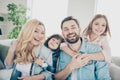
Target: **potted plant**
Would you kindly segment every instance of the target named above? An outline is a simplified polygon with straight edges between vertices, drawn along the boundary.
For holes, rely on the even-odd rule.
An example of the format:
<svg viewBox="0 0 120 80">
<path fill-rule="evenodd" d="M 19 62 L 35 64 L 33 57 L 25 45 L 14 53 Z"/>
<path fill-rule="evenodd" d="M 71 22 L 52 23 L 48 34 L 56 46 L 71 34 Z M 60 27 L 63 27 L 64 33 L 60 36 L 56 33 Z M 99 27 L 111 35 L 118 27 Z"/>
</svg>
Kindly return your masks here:
<svg viewBox="0 0 120 80">
<path fill-rule="evenodd" d="M 12 21 L 12 22 L 15 27 L 8 35 L 8 36 L 10 39 L 17 38 L 22 26 L 24 25 L 29 18 L 26 16 L 26 13 L 28 9 L 24 6 L 24 5 L 20 4 L 11 3 L 7 5 L 8 11 L 8 20 L 11 21 Z"/>
</svg>

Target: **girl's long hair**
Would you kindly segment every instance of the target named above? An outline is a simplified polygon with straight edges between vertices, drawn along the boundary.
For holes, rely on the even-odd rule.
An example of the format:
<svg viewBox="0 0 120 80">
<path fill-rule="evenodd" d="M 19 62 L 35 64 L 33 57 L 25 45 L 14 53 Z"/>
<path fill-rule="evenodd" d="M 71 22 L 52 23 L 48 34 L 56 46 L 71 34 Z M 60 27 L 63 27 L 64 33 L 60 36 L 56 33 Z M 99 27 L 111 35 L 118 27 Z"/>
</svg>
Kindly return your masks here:
<svg viewBox="0 0 120 80">
<path fill-rule="evenodd" d="M 87 36 L 91 34 L 92 30 L 92 25 L 95 20 L 99 18 L 104 18 L 106 22 L 106 28 L 103 34 L 100 35 L 107 36 L 107 34 L 111 37 L 110 29 L 109 26 L 108 21 L 106 16 L 101 14 L 97 14 L 92 20 L 89 24 L 87 28 L 85 28 L 83 32 L 83 36 Z"/>
<path fill-rule="evenodd" d="M 29 45 L 30 41 L 33 39 L 33 35 L 35 30 L 38 25 L 40 25 L 44 26 L 43 23 L 36 19 L 33 19 L 28 22 L 23 26 L 18 38 L 18 42 L 15 53 L 16 57 L 15 62 L 18 63 L 22 62 L 23 63 L 28 63 L 33 61 L 35 57 L 36 47 L 38 46 L 35 46 L 31 49 Z M 44 38 L 42 42 L 41 40 L 40 46 L 44 41 Z"/>
</svg>

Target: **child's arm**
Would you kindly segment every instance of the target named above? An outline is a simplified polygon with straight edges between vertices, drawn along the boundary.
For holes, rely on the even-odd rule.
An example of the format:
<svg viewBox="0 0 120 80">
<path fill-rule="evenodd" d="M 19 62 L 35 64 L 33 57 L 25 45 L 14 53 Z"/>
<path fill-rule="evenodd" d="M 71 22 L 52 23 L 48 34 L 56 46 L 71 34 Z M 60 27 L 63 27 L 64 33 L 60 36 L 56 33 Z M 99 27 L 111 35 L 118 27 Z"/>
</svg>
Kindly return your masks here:
<svg viewBox="0 0 120 80">
<path fill-rule="evenodd" d="M 101 45 L 102 51 L 95 54 L 91 54 L 91 59 L 94 60 L 104 60 L 108 62 L 111 62 L 111 52 L 110 47 L 108 41 L 106 37 L 101 37 Z"/>
<path fill-rule="evenodd" d="M 90 60 L 105 60 L 105 58 L 102 52 L 98 52 L 93 54 L 89 54 L 85 53 L 87 54 L 82 54 L 81 57 L 84 58 L 88 58 Z"/>
<path fill-rule="evenodd" d="M 73 51 L 68 47 L 66 43 L 61 43 L 60 45 L 60 49 L 67 53 L 68 54 L 73 57 L 75 54 L 79 54 Z"/>
</svg>

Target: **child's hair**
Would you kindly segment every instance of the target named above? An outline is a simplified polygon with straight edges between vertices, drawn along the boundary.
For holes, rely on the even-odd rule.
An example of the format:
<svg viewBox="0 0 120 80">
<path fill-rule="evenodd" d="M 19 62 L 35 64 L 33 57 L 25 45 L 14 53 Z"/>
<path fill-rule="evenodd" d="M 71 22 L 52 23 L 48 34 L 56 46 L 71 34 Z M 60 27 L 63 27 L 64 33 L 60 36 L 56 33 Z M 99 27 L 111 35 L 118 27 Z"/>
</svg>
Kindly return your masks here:
<svg viewBox="0 0 120 80">
<path fill-rule="evenodd" d="M 54 34 L 48 38 L 45 42 L 44 44 L 48 49 L 49 47 L 48 42 L 53 38 L 55 38 L 61 41 L 60 42 L 60 43 L 63 42 L 64 42 L 64 40 L 62 36 L 58 34 Z M 56 51 L 60 50 L 60 44 L 59 45 L 57 49 L 51 49 L 51 50 L 56 52 Z"/>
<path fill-rule="evenodd" d="M 95 20 L 99 18 L 104 18 L 106 22 L 106 28 L 103 34 L 100 35 L 106 36 L 108 34 L 110 37 L 111 35 L 110 30 L 107 18 L 106 16 L 101 14 L 98 14 L 96 15 L 95 16 L 89 24 L 87 28 L 85 28 L 85 30 L 83 32 L 83 36 L 86 36 L 91 34 L 92 30 L 92 25 Z"/>
</svg>

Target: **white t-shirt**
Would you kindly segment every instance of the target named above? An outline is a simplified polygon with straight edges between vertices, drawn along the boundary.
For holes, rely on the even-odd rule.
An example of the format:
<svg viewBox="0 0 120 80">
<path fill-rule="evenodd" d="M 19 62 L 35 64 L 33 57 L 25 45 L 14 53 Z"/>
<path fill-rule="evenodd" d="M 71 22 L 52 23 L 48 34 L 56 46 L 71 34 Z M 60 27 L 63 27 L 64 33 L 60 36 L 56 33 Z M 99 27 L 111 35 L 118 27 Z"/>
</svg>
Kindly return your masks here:
<svg viewBox="0 0 120 80">
<path fill-rule="evenodd" d="M 22 64 L 24 63 L 17 63 L 16 68 L 16 69 L 22 73 L 22 76 L 29 76 L 30 75 L 30 71 L 31 65 L 33 63 Z"/>
</svg>

